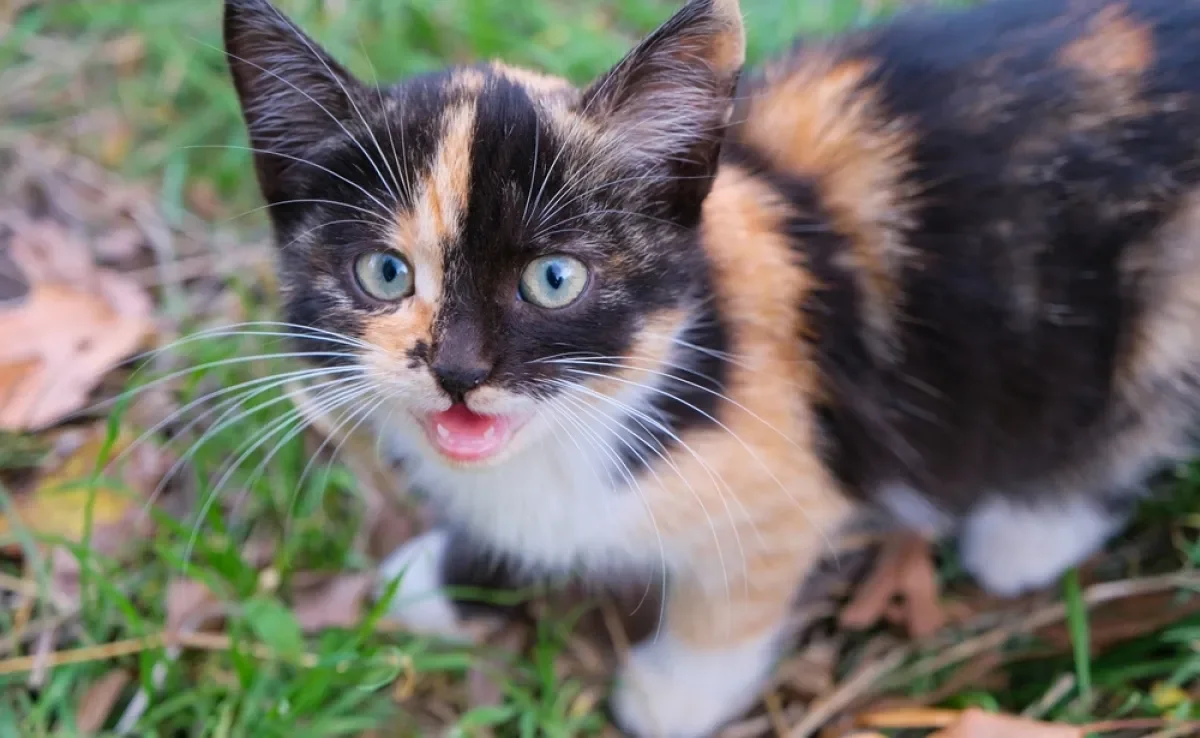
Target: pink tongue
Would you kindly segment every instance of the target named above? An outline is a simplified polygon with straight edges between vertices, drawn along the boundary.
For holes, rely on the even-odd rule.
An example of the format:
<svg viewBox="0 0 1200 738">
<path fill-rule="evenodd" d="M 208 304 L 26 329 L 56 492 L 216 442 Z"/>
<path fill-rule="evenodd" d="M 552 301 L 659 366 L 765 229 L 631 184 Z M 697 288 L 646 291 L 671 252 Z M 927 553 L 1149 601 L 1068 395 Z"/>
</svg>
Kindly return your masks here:
<svg viewBox="0 0 1200 738">
<path fill-rule="evenodd" d="M 468 409 L 464 404 L 456 403 L 450 409 L 433 415 L 432 420 L 454 435 L 471 436 L 481 436 L 497 422 L 495 417 L 477 414 Z"/>
</svg>

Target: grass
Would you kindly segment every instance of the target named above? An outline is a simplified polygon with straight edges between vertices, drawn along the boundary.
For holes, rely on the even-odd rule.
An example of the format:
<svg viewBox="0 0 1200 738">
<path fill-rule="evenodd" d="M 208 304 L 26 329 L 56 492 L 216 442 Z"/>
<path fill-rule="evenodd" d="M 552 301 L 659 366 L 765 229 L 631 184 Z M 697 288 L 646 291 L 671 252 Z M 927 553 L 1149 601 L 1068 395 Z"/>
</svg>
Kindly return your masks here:
<svg viewBox="0 0 1200 738">
<path fill-rule="evenodd" d="M 142 736 L 356 736 L 387 728 L 385 735 L 423 735 L 440 715 L 455 715 L 454 735 L 473 735 L 485 727 L 510 736 L 570 736 L 603 733 L 602 672 L 562 668 L 575 657 L 576 620 L 561 616 L 540 622 L 519 656 L 461 649 L 377 631 L 378 611 L 355 627 L 330 628 L 313 637 L 302 633 L 291 601 L 302 586 L 297 574 L 314 570 L 365 571 L 371 564 L 354 538 L 365 516 L 358 481 L 345 466 L 315 454 L 282 387 L 264 380 L 294 366 L 269 355 L 286 350 L 279 341 L 258 335 L 181 343 L 149 375 L 188 368 L 169 390 L 176 408 L 214 391 L 260 380 L 252 411 L 203 437 L 174 423 L 176 453 L 188 449 L 174 493 L 191 497 L 203 514 L 195 521 L 158 513 L 156 534 L 137 543 L 136 567 L 75 547 L 83 569 L 80 612 L 60 634 L 59 649 L 94 648 L 31 687 L 28 672 L 3 674 L 6 634 L 37 631 L 56 611 L 41 598 L 31 613 L 0 605 L 0 736 L 71 736 L 83 694 L 116 666 L 137 674 L 105 726 L 112 732 L 124 712 L 134 717 L 132 734 Z M 197 211 L 213 226 L 232 226 L 248 244 L 260 241 L 264 223 L 258 201 L 246 153 L 190 147 L 246 144 L 220 51 L 218 0 L 63 0 L 29 6 L 0 20 L 0 131 L 31 133 L 59 142 L 146 186 L 166 225 L 184 228 Z M 603 8 L 580 0 L 291 0 L 280 5 L 362 77 L 386 80 L 458 61 L 494 56 L 586 81 L 617 59 L 633 40 L 665 17 L 676 3 L 659 0 L 617 0 Z M 1032 712 L 1049 719 L 1200 717 L 1195 684 L 1200 671 L 1200 617 L 1194 614 L 1151 627 L 1096 654 L 1089 646 L 1103 633 L 1088 621 L 1098 610 L 1074 573 L 1063 584 L 1071 649 L 1047 648 L 1039 636 L 1019 632 L 1005 642 L 1010 658 L 991 673 L 947 691 L 971 663 L 922 670 L 945 649 L 915 653 L 890 675 L 895 692 L 920 699 L 943 693 L 937 704 Z M 865 21 L 888 6 L 847 0 L 744 0 L 752 60 L 784 47 L 797 32 L 824 33 Z M 1137 560 L 1163 572 L 1200 564 L 1200 475 L 1184 469 L 1173 502 L 1148 506 L 1125 548 L 1137 548 L 1169 528 L 1171 544 Z M 165 624 L 170 583 L 182 576 L 203 582 L 229 604 L 224 642 L 192 643 L 177 659 L 156 639 Z M 256 276 L 224 281 L 239 319 L 269 319 L 274 315 L 270 289 Z M 45 439 L 28 436 L 0 437 L 0 469 L 27 470 L 48 453 Z M 831 677 L 840 681 L 879 657 L 877 646 L 898 647 L 878 632 L 845 647 Z M 462 684 L 481 670 L 499 670 L 500 705 L 467 706 Z M 163 312 L 181 334 L 204 326 L 215 318 L 164 302 Z M 275 543 L 269 562 L 261 565 L 245 557 L 246 541 L 258 537 Z M 948 555 L 941 570 L 948 588 L 962 581 Z M 151 696 L 144 711 L 128 707 L 138 689 Z M 114 643 L 131 644 L 126 655 L 108 654 Z M 0 574 L 19 574 L 16 566 L 0 563 Z M 994 630 L 962 632 L 967 641 Z"/>
</svg>

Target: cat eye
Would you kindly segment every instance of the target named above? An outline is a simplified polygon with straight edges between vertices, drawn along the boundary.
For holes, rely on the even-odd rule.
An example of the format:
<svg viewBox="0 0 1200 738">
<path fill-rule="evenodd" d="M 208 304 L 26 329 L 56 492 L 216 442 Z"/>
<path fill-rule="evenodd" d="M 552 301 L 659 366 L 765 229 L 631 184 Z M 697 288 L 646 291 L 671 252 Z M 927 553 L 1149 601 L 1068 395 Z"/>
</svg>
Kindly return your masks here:
<svg viewBox="0 0 1200 738">
<path fill-rule="evenodd" d="M 554 309 L 565 307 L 575 301 L 584 290 L 588 279 L 588 271 L 584 264 L 575 258 L 563 255 L 553 255 L 535 259 L 525 268 L 519 286 L 519 294 L 522 299 L 543 308 Z"/>
<path fill-rule="evenodd" d="M 396 301 L 404 299 L 412 295 L 414 291 L 414 281 L 412 268 L 408 261 L 395 252 L 372 252 L 358 257 L 354 268 L 357 281 L 361 289 L 372 298 L 383 301 Z"/>
</svg>

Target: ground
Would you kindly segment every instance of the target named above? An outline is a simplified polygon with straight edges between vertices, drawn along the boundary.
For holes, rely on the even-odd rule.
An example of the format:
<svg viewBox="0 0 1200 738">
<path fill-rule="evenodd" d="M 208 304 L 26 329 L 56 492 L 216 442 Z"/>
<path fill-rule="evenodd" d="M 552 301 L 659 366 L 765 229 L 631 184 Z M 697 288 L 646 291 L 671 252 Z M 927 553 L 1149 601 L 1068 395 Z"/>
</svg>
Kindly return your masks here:
<svg viewBox="0 0 1200 738">
<path fill-rule="evenodd" d="M 531 596 L 526 618 L 491 633 L 486 648 L 468 650 L 400 634 L 362 598 L 379 555 L 420 527 L 419 514 L 388 501 L 404 492 L 402 472 L 377 467 L 368 444 L 338 434 L 339 417 L 313 416 L 292 387 L 268 379 L 293 366 L 267 324 L 246 336 L 227 326 L 274 317 L 271 258 L 238 113 L 219 50 L 219 0 L 60 0 L 54 3 L 0 2 L 0 244 L 44 242 L 95 272 L 77 278 L 121 279 L 154 301 L 152 315 L 133 307 L 115 322 L 146 327 L 146 348 L 167 350 L 111 368 L 79 412 L 36 427 L 5 419 L 9 345 L 0 339 L 0 425 L 0 534 L 0 736 L 258 736 L 547 735 L 616 735 L 605 719 L 606 680 L 626 634 L 613 602 L 596 598 Z M 1200 586 L 1200 475 L 1187 466 L 1161 480 L 1170 501 L 1146 504 L 1133 531 L 1055 589 L 1013 603 L 990 600 L 963 579 L 951 551 L 855 535 L 819 576 L 803 609 L 816 625 L 787 659 L 756 712 L 727 732 L 728 736 L 925 736 L 975 707 L 1066 723 L 1114 736 L 1194 734 L 1200 706 L 1200 606 L 1180 593 Z M 578 0 L 292 0 L 280 3 L 363 77 L 386 79 L 447 63 L 494 56 L 586 81 L 675 5 L 663 0 L 617 0 L 603 6 Z M 794 33 L 835 30 L 886 13 L 891 2 L 744 0 L 752 60 L 786 44 Z M 110 484 L 80 454 L 129 451 L 146 462 Z M 0 259 L 0 338 L 6 320 L 5 261 Z M 75 497 L 47 493 L 51 480 L 75 482 Z M 857 586 L 875 556 L 875 575 Z"/>
</svg>

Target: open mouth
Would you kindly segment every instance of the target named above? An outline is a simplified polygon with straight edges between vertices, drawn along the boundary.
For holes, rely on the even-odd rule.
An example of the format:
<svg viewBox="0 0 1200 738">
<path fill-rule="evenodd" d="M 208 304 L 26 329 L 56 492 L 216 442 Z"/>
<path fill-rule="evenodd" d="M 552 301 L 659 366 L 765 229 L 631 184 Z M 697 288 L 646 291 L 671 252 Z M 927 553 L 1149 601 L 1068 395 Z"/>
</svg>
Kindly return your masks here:
<svg viewBox="0 0 1200 738">
<path fill-rule="evenodd" d="M 425 416 L 422 423 L 432 445 L 445 456 L 456 461 L 467 462 L 485 460 L 496 455 L 507 446 L 518 426 L 511 418 L 499 415 L 487 415 L 475 413 L 461 403 L 456 403 L 447 410 Z"/>
</svg>

